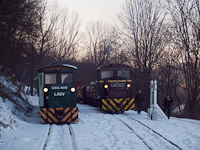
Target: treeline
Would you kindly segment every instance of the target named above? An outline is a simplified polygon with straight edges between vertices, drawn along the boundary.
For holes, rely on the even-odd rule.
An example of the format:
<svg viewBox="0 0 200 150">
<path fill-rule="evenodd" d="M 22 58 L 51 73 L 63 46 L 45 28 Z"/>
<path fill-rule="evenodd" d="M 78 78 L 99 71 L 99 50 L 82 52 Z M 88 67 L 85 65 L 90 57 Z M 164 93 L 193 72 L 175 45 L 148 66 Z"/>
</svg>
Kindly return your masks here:
<svg viewBox="0 0 200 150">
<path fill-rule="evenodd" d="M 128 0 L 123 4 L 122 9 L 117 16 L 117 20 L 114 26 L 106 25 L 99 21 L 95 22 L 90 22 L 83 27 L 78 14 L 65 9 L 61 9 L 57 4 L 50 8 L 45 0 L 10 0 L 10 1 L 0 1 L 0 57 L 1 55 L 0 64 L 6 68 L 10 68 L 11 72 L 15 74 L 18 80 L 31 87 L 37 87 L 37 69 L 46 65 L 58 63 L 69 63 L 78 66 L 78 81 L 82 81 L 84 84 L 88 84 L 92 81 L 96 80 L 96 68 L 102 65 L 110 63 L 123 63 L 132 66 L 134 73 L 134 87 L 135 93 L 140 88 L 145 96 L 146 101 L 146 108 L 148 107 L 149 93 L 149 86 L 150 80 L 155 79 L 158 81 L 158 103 L 162 106 L 164 97 L 168 91 L 174 100 L 174 108 L 177 108 L 177 114 L 182 117 L 196 118 L 200 120 L 200 101 L 199 97 L 200 83 L 199 75 L 200 65 L 199 59 L 200 45 L 200 7 L 199 0 L 151 0 Z"/>
</svg>

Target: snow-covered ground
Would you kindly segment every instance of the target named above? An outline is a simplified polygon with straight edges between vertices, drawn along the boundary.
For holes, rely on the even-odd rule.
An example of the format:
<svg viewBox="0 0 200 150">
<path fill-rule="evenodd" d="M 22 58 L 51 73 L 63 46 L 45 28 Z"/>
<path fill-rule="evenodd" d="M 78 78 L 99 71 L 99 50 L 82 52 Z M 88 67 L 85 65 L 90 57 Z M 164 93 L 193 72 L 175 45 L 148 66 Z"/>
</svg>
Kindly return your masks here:
<svg viewBox="0 0 200 150">
<path fill-rule="evenodd" d="M 123 114 L 106 114 L 97 108 L 86 105 L 78 104 L 79 112 L 79 122 L 70 125 L 73 131 L 77 150 L 143 150 L 147 149 L 164 150 L 179 149 L 164 139 L 167 139 L 177 145 L 180 149 L 189 150 L 196 150 L 200 149 L 200 121 L 196 120 L 172 118 L 169 120 L 157 119 L 156 121 L 150 120 L 144 111 L 140 116 L 134 111 L 128 111 Z M 13 116 L 10 111 L 9 104 L 3 102 L 0 97 L 0 102 L 2 109 L 0 118 L 2 116 L 14 117 L 12 118 L 15 123 L 11 123 L 11 127 L 3 128 L 1 132 L 0 147 L 1 150 L 43 150 L 41 149 L 50 150 L 62 150 L 64 149 L 73 150 L 73 144 L 69 129 L 69 125 L 55 125 L 41 124 L 40 119 L 38 103 L 38 97 L 33 97 L 29 96 L 31 104 L 35 106 L 33 113 L 29 117 L 19 118 Z M 161 137 L 148 128 L 152 129 L 164 137 Z M 145 127 L 141 123 L 146 124 L 149 128 Z"/>
</svg>

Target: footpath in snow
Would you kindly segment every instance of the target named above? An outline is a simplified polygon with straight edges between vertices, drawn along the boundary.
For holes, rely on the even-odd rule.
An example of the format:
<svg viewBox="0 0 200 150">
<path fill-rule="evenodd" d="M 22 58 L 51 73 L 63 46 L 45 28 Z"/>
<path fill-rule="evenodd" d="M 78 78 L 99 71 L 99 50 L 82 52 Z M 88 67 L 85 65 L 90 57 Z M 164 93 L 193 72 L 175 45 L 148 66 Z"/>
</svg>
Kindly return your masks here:
<svg viewBox="0 0 200 150">
<path fill-rule="evenodd" d="M 74 142 L 78 150 L 140 150 L 150 149 L 161 150 L 177 149 L 190 150 L 196 150 L 200 149 L 200 121 L 195 120 L 172 118 L 169 120 L 157 119 L 156 121 L 150 120 L 144 112 L 139 116 L 135 111 L 128 111 L 123 114 L 107 114 L 97 108 L 86 105 L 78 104 L 79 112 L 79 122 L 70 125 L 73 131 L 75 141 Z M 64 149 L 73 150 L 74 148 L 72 139 L 70 135 L 69 125 L 57 125 L 41 124 L 37 97 L 30 97 L 30 100 L 35 107 L 35 108 L 31 116 L 23 120 L 15 118 L 17 126 L 12 129 L 7 127 L 4 131 L 0 143 L 0 149 L 3 150 L 53 150 L 62 150 Z M 139 121 L 163 136 L 164 138 L 161 137 L 131 118 L 131 117 Z M 179 148 L 171 144 L 164 139 L 165 138 L 176 144 Z"/>
</svg>

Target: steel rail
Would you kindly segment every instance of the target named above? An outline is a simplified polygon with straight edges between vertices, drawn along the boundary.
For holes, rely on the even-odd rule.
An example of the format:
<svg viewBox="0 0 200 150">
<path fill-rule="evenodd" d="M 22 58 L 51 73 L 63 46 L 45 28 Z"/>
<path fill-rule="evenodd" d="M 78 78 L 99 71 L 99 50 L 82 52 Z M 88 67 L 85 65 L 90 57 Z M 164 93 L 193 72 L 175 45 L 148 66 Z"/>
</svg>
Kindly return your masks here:
<svg viewBox="0 0 200 150">
<path fill-rule="evenodd" d="M 151 128 L 140 121 L 132 117 L 125 114 L 124 115 L 139 123 L 147 128 L 153 132 L 161 137 L 165 140 L 169 142 L 169 143 L 173 145 L 180 150 L 182 150 L 181 146 L 180 148 L 179 146 L 168 139 L 166 138 L 162 135 Z"/>
</svg>

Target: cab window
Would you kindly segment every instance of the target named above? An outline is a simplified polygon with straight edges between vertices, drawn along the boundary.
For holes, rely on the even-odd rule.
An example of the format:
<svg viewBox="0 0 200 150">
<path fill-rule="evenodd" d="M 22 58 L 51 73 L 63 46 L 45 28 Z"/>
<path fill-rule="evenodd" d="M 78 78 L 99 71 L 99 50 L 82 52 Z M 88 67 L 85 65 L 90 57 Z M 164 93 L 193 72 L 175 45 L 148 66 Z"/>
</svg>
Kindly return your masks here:
<svg viewBox="0 0 200 150">
<path fill-rule="evenodd" d="M 118 78 L 119 77 L 130 78 L 130 71 L 128 70 L 118 70 L 117 73 Z"/>
<path fill-rule="evenodd" d="M 45 76 L 45 84 L 56 84 L 56 74 L 54 73 L 46 73 Z"/>
<path fill-rule="evenodd" d="M 71 73 L 62 73 L 61 76 L 61 82 L 62 84 L 66 84 L 73 83 L 73 74 Z"/>
<path fill-rule="evenodd" d="M 113 76 L 113 71 L 112 70 L 108 70 L 106 71 L 101 71 L 101 79 L 108 78 Z"/>
</svg>

